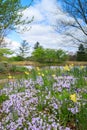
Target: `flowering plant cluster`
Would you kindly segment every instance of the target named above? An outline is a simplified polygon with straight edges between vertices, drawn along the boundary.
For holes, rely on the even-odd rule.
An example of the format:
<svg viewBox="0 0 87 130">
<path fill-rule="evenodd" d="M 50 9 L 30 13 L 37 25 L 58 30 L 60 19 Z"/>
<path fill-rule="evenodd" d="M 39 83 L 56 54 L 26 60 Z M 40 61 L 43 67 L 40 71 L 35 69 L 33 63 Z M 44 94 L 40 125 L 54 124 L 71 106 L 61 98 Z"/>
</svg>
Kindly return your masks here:
<svg viewBox="0 0 87 130">
<path fill-rule="evenodd" d="M 78 68 L 71 66 L 68 70 L 68 66 L 65 67 L 61 69 L 61 68 L 42 69 L 38 68 L 27 71 L 24 73 L 25 77 L 24 79 L 24 77 L 20 79 L 14 78 L 14 80 L 11 80 L 11 75 L 7 76 L 10 80 L 8 80 L 8 83 L 4 84 L 3 88 L 1 88 L 0 93 L 1 96 L 6 95 L 5 97 L 9 97 L 7 99 L 5 98 L 0 104 L 0 130 L 86 130 L 87 126 L 87 77 L 86 79 L 87 73 L 87 68 L 85 67 L 76 67 Z"/>
</svg>

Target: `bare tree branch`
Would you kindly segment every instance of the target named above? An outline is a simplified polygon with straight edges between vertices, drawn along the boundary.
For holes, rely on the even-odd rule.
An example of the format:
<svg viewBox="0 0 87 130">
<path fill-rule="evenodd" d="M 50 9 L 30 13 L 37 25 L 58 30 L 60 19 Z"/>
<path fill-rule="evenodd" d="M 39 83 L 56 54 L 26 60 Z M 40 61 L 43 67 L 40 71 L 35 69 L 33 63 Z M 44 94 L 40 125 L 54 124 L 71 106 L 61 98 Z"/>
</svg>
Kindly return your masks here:
<svg viewBox="0 0 87 130">
<path fill-rule="evenodd" d="M 72 27 L 76 28 L 82 31 L 82 36 L 84 34 L 87 40 L 87 28 L 86 30 L 87 26 L 87 0 L 62 0 L 62 3 L 61 3 L 63 7 L 64 12 L 66 12 L 68 16 L 72 18 L 76 21 L 74 22 L 69 21 L 67 23 L 65 19 L 65 21 L 61 21 L 61 26 L 63 24 L 65 27 L 66 30 L 68 26 L 68 30 L 71 26 Z M 72 32 L 68 33 L 68 36 L 72 36 L 71 37 L 79 42 L 86 43 L 87 45 L 87 43 L 84 38 L 84 42 L 83 40 L 80 39 L 82 38 L 78 38 L 72 34 L 70 33 Z"/>
</svg>

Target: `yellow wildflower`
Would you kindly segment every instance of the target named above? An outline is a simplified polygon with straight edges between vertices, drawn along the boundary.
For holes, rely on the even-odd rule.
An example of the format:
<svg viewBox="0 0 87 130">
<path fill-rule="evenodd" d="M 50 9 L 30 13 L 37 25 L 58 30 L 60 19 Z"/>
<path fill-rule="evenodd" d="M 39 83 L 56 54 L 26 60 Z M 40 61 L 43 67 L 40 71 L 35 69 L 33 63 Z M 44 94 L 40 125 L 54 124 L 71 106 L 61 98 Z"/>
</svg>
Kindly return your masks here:
<svg viewBox="0 0 87 130">
<path fill-rule="evenodd" d="M 8 75 L 8 79 L 12 79 L 14 77 L 12 76 L 11 76 L 10 72 Z"/>
<path fill-rule="evenodd" d="M 64 67 L 65 72 L 66 71 L 70 71 L 70 69 L 68 65 L 67 65 L 65 66 Z"/>
<path fill-rule="evenodd" d="M 44 76 L 44 74 L 42 73 L 43 78 Z"/>
<path fill-rule="evenodd" d="M 73 102 L 77 102 L 77 99 L 76 94 L 72 94 L 71 93 L 70 98 Z"/>
<path fill-rule="evenodd" d="M 25 71 L 25 74 L 28 75 L 29 75 L 29 72 Z"/>
<path fill-rule="evenodd" d="M 40 68 L 38 67 L 36 67 L 37 71 L 40 71 Z"/>
<path fill-rule="evenodd" d="M 52 77 L 56 77 L 55 73 L 54 75 L 53 73 Z"/>
<path fill-rule="evenodd" d="M 10 75 L 7 77 L 10 79 L 12 79 L 12 76 Z"/>
<path fill-rule="evenodd" d="M 75 66 L 74 65 L 73 62 L 70 66 L 71 67 Z"/>
</svg>

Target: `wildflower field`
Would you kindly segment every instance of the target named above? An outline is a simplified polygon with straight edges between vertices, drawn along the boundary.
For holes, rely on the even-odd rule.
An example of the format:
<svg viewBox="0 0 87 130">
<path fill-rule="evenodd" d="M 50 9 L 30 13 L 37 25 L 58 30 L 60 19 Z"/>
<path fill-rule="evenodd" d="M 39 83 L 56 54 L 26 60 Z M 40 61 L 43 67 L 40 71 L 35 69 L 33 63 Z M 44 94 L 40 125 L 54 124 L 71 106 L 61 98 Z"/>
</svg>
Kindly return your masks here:
<svg viewBox="0 0 87 130">
<path fill-rule="evenodd" d="M 0 130 L 87 130 L 87 66 L 83 67 L 83 66 L 76 67 L 72 65 L 68 66 L 67 65 L 63 67 L 53 68 L 48 68 L 50 69 L 43 68 L 41 69 L 37 67 L 37 68 L 26 71 L 21 76 L 21 78 L 17 78 L 13 76 L 15 75 L 8 74 L 8 81 L 2 85 L 0 85 Z"/>
</svg>

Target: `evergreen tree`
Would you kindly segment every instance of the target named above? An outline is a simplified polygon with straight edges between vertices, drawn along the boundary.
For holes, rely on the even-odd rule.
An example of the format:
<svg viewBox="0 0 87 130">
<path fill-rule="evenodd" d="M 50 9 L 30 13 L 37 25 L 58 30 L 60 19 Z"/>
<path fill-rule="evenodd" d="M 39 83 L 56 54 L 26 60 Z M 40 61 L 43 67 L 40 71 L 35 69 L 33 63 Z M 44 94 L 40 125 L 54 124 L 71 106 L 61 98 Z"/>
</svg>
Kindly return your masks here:
<svg viewBox="0 0 87 130">
<path fill-rule="evenodd" d="M 80 44 L 77 52 L 77 60 L 80 61 L 86 61 L 86 54 L 85 49 L 83 45 L 84 44 Z"/>
<path fill-rule="evenodd" d="M 34 46 L 34 49 L 36 49 L 40 47 L 40 43 L 37 41 Z"/>
<path fill-rule="evenodd" d="M 27 40 L 23 40 L 23 41 L 20 46 L 18 50 L 18 56 L 22 58 L 20 59 L 24 59 L 29 53 L 30 46 L 29 45 L 26 41 Z"/>
</svg>

